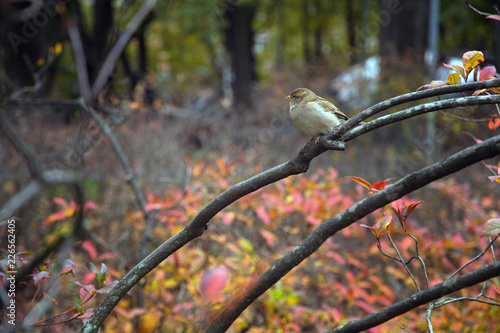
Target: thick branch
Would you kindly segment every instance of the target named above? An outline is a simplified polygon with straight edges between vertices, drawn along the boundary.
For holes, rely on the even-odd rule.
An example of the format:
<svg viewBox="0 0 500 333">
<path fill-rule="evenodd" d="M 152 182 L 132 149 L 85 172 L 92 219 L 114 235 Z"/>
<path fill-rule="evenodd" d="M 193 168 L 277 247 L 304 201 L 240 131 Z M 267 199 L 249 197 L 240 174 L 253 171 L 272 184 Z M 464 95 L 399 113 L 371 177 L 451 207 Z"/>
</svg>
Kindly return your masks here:
<svg viewBox="0 0 500 333">
<path fill-rule="evenodd" d="M 357 127 L 351 131 L 343 135 L 339 140 L 346 142 L 351 140 L 361 135 L 378 128 L 423 114 L 434 111 L 465 106 L 491 104 L 500 103 L 500 95 L 471 96 L 442 100 L 419 105 L 388 115 L 380 117 L 365 124 Z"/>
<path fill-rule="evenodd" d="M 390 108 L 401 104 L 426 98 L 434 97 L 454 93 L 477 90 L 487 88 L 500 87 L 500 79 L 490 79 L 492 80 L 481 81 L 463 84 L 446 86 L 404 94 L 381 102 L 359 113 L 351 118 L 333 133 L 336 135 L 342 134 L 354 127 L 362 121 L 374 115 Z"/>
<path fill-rule="evenodd" d="M 381 324 L 389 320 L 405 313 L 411 310 L 456 291 L 470 287 L 474 285 L 485 281 L 489 279 L 500 275 L 500 260 L 492 263 L 466 274 L 449 280 L 417 293 L 399 302 L 393 304 L 384 309 L 371 314 L 342 326 L 332 331 L 336 333 L 351 333 L 363 331 Z"/>
<path fill-rule="evenodd" d="M 197 237 L 201 236 L 211 218 L 221 210 L 238 199 L 265 186 L 294 174 L 305 172 L 308 168 L 311 160 L 326 150 L 319 145 L 315 145 L 311 142 L 302 149 L 299 154 L 287 162 L 261 173 L 235 185 L 215 198 L 201 210 L 191 222 L 177 234 L 166 241 L 125 275 L 99 305 L 92 316 L 84 325 L 81 332 L 96 332 L 102 323 L 123 296 L 142 278 L 164 260 L 179 249 Z"/>
<path fill-rule="evenodd" d="M 437 163 L 410 174 L 391 186 L 365 199 L 337 215 L 325 221 L 316 229 L 300 244 L 278 261 L 257 280 L 253 289 L 248 291 L 245 295 L 234 300 L 210 326 L 207 332 L 223 332 L 228 329 L 235 319 L 256 299 L 285 275 L 313 253 L 331 236 L 369 214 L 377 209 L 434 181 L 480 161 L 500 154 L 500 135 L 492 138 L 461 151 Z"/>
<path fill-rule="evenodd" d="M 221 210 L 238 199 L 267 185 L 295 174 L 306 172 L 312 159 L 330 149 L 343 150 L 343 141 L 329 141 L 327 137 L 320 137 L 317 144 L 312 141 L 302 148 L 298 154 L 289 161 L 261 173 L 232 187 L 215 198 L 201 210 L 191 222 L 175 236 L 166 241 L 128 273 L 124 277 L 115 287 L 112 293 L 108 294 L 96 309 L 93 315 L 83 327 L 81 332 L 96 332 L 102 323 L 119 301 L 127 292 L 131 288 L 150 271 L 176 251 L 192 240 L 202 235 L 210 219 Z M 393 98 L 390 103 L 380 103 L 376 106 L 366 110 L 375 114 L 377 110 L 395 105 L 415 99 L 435 96 L 441 94 L 459 91 L 464 91 L 499 85 L 500 80 L 489 80 L 495 83 L 487 81 L 459 86 L 452 86 L 404 95 L 406 98 Z M 354 221 L 370 213 L 362 209 L 356 212 L 363 215 L 358 215 Z M 385 202 L 389 203 L 398 198 L 398 196 Z M 248 306 L 251 302 L 244 305 L 241 311 Z M 355 211 L 352 206 L 348 211 Z M 412 191 L 402 193 L 402 196 Z M 311 252 L 298 262 L 310 255 Z M 270 283 L 269 287 L 277 281 Z M 471 163 L 461 167 L 462 168 L 473 163 Z M 294 267 L 292 265 L 287 272 Z M 450 171 L 448 174 L 456 171 Z M 267 290 L 263 289 L 261 293 Z"/>
</svg>

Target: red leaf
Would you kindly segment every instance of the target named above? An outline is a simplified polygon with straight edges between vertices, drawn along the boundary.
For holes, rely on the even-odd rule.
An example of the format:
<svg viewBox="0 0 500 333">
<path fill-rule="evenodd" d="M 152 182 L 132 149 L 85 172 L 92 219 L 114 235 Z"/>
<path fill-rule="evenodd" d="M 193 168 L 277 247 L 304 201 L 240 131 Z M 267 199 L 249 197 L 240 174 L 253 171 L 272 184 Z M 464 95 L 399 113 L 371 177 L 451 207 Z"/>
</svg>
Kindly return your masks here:
<svg viewBox="0 0 500 333">
<path fill-rule="evenodd" d="M 372 186 L 372 190 L 374 190 L 374 192 L 375 192 L 385 189 L 386 185 L 387 185 L 385 181 L 381 181 L 374 183 Z"/>
<path fill-rule="evenodd" d="M 407 215 L 409 216 L 414 209 L 421 203 L 423 202 L 423 200 L 412 204 L 411 203 L 409 207 L 408 205 L 408 211 Z"/>
<path fill-rule="evenodd" d="M 500 294 L 500 288 L 495 285 L 491 285 L 492 288 L 499 294 Z"/>
<path fill-rule="evenodd" d="M 500 120 L 499 118 L 495 118 L 493 119 L 489 119 L 487 123 L 488 126 L 490 130 L 494 130 L 500 126 Z"/>
</svg>

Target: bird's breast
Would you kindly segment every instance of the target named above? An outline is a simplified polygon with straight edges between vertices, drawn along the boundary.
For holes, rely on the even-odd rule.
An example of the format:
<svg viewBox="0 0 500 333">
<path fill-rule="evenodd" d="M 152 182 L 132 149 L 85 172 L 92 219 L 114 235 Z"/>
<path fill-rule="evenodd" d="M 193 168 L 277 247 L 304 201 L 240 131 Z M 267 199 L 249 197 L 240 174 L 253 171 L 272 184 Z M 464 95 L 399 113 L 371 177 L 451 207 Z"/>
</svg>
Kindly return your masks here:
<svg viewBox="0 0 500 333">
<path fill-rule="evenodd" d="M 293 122 L 297 127 L 307 134 L 313 137 L 326 134 L 332 131 L 337 126 L 341 124 L 341 122 L 335 114 L 326 111 L 315 103 L 307 103 L 311 105 L 295 105 L 290 108 L 290 115 Z"/>
</svg>

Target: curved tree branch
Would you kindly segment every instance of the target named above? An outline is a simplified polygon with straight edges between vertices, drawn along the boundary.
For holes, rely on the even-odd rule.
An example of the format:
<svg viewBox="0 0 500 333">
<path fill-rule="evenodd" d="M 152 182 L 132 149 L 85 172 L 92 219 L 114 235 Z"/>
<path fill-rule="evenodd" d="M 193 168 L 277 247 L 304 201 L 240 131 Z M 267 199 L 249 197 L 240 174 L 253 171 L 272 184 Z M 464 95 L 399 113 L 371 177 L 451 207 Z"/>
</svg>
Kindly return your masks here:
<svg viewBox="0 0 500 333">
<path fill-rule="evenodd" d="M 330 139 L 339 136 L 363 120 L 379 112 L 400 104 L 415 100 L 453 93 L 500 86 L 500 78 L 491 80 L 437 88 L 430 90 L 415 92 L 393 98 L 375 105 L 356 115 L 337 129 L 331 134 L 319 138 L 316 143 L 312 141 L 305 145 L 296 156 L 289 161 L 265 171 L 235 185 L 212 200 L 204 207 L 200 211 L 190 223 L 178 233 L 166 241 L 128 272 L 105 297 L 82 328 L 81 332 L 97 332 L 100 326 L 122 297 L 142 278 L 170 255 L 194 239 L 202 235 L 209 221 L 221 210 L 240 198 L 270 184 L 293 175 L 306 172 L 312 159 L 328 150 L 344 150 L 344 142 Z M 358 210 L 352 207 L 347 211 L 357 213 L 354 221 L 370 213 L 369 207 Z M 268 288 L 264 288 L 247 304 L 240 304 L 240 313 L 256 298 Z M 300 259 L 299 263 L 312 253 L 313 251 Z M 457 170 L 474 163 L 461 165 Z M 443 176 L 456 171 L 445 171 Z M 398 198 L 388 199 L 387 204 Z M 293 265 L 282 275 L 278 279 L 294 267 Z M 413 189 L 400 195 L 408 194 Z M 269 283 L 269 287 L 277 281 Z M 496 148 L 494 154 L 498 154 Z M 495 145 L 488 141 L 490 145 Z"/>
<path fill-rule="evenodd" d="M 375 129 L 423 114 L 434 111 L 452 108 L 475 105 L 493 104 L 500 103 L 500 95 L 485 95 L 483 96 L 471 96 L 447 99 L 423 104 L 400 111 L 394 113 L 389 115 L 383 116 L 355 128 L 351 131 L 343 135 L 339 140 L 346 142 Z"/>
<path fill-rule="evenodd" d="M 331 236 L 369 214 L 377 209 L 434 181 L 483 160 L 500 154 L 500 136 L 496 136 L 487 140 L 463 150 L 437 163 L 410 174 L 389 187 L 365 199 L 333 217 L 326 220 L 317 228 L 300 244 L 280 259 L 268 270 L 261 275 L 253 286 L 253 290 L 249 290 L 229 304 L 219 317 L 213 321 L 207 332 L 223 332 L 228 329 L 235 319 L 255 300 L 290 271 L 313 253 Z"/>
<path fill-rule="evenodd" d="M 454 93 L 477 90 L 487 88 L 500 87 L 500 79 L 497 78 L 489 80 L 441 87 L 409 93 L 394 97 L 376 104 L 357 114 L 344 123 L 343 126 L 334 131 L 334 135 L 338 135 L 348 131 L 364 120 L 380 112 L 401 104 L 426 98 L 434 97 Z"/>
<path fill-rule="evenodd" d="M 494 262 L 471 272 L 455 278 L 450 279 L 415 294 L 399 302 L 393 304 L 381 310 L 337 328 L 331 333 L 351 333 L 363 331 L 381 324 L 389 320 L 427 303 L 456 291 L 470 287 L 474 285 L 485 281 L 489 279 L 500 275 L 500 261 Z"/>
</svg>

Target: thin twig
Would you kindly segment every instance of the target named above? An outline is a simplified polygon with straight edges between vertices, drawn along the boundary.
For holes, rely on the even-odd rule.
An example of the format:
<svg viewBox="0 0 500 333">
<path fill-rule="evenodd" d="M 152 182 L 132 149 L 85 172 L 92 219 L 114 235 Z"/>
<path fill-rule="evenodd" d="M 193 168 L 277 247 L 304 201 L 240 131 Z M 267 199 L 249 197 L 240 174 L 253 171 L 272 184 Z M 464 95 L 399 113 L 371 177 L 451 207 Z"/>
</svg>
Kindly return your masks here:
<svg viewBox="0 0 500 333">
<path fill-rule="evenodd" d="M 494 262 L 469 273 L 465 274 L 443 282 L 417 293 L 401 301 L 395 303 L 381 310 L 337 328 L 331 332 L 335 333 L 350 333 L 363 331 L 381 324 L 395 317 L 403 314 L 413 309 L 456 291 L 467 288 L 492 278 L 500 275 L 500 262 Z"/>
<path fill-rule="evenodd" d="M 483 251 L 482 251 L 475 257 L 464 264 L 451 275 L 448 279 L 450 279 L 452 278 L 459 273 L 466 267 L 472 263 L 477 260 L 485 254 L 496 240 L 496 239 L 500 237 L 500 236 L 497 236 L 493 238 Z"/>
<path fill-rule="evenodd" d="M 405 262 L 402 256 L 397 247 L 390 236 L 390 233 L 387 233 L 387 236 L 392 246 L 395 250 L 399 258 L 399 262 L 401 262 L 412 280 L 418 291 L 422 291 L 421 290 L 419 286 L 418 283 L 413 275 L 411 271 Z"/>
</svg>

